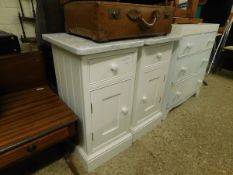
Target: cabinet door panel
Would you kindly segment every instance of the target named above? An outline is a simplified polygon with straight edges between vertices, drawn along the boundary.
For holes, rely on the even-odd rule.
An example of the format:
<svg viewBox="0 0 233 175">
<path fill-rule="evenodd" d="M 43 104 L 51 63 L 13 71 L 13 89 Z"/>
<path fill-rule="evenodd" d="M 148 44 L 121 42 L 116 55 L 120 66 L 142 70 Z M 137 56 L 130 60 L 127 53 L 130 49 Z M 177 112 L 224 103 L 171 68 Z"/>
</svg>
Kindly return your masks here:
<svg viewBox="0 0 233 175">
<path fill-rule="evenodd" d="M 129 106 L 130 90 L 131 80 L 129 80 L 124 82 L 110 86 L 99 89 L 92 92 L 91 91 L 92 111 L 92 119 L 93 141 L 93 146 L 96 147 L 101 144 L 118 135 L 125 131 L 127 131 L 129 127 L 130 115 L 130 110 L 131 106 Z"/>
<path fill-rule="evenodd" d="M 138 101 L 137 102 L 138 104 L 136 108 L 137 112 L 136 113 L 137 118 L 136 116 L 137 123 L 139 123 L 143 120 L 147 118 L 147 116 L 151 114 L 161 110 L 161 103 L 164 86 L 164 80 L 165 76 L 164 71 L 165 71 L 164 66 L 160 66 L 162 67 L 158 69 L 146 70 L 143 75 L 141 81 L 142 83 L 138 86 L 140 86 Z"/>
</svg>

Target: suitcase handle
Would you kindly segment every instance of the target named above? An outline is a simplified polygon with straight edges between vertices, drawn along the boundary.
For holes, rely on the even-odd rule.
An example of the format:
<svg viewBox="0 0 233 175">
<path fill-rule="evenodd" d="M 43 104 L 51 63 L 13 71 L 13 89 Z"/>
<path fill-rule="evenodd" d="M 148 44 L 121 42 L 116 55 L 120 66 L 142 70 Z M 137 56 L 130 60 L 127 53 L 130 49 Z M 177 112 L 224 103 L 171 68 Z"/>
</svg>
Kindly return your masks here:
<svg viewBox="0 0 233 175">
<path fill-rule="evenodd" d="M 132 21 L 137 22 L 139 26 L 143 29 L 145 29 L 152 28 L 155 24 L 157 20 L 157 16 L 159 15 L 158 13 L 160 12 L 156 11 L 153 11 L 152 14 L 152 22 L 150 23 L 146 21 L 143 17 L 141 12 L 137 10 L 130 10 L 127 14 L 127 15 Z"/>
</svg>

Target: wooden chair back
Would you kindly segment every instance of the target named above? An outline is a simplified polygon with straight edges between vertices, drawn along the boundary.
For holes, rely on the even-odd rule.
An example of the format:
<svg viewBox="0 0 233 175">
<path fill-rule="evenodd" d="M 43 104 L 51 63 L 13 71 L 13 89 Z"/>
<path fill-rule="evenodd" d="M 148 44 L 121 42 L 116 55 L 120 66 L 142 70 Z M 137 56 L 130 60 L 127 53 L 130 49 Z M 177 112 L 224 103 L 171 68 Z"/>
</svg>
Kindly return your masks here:
<svg viewBox="0 0 233 175">
<path fill-rule="evenodd" d="M 199 1 L 200 0 L 188 0 L 188 6 L 186 10 L 178 8 L 179 0 L 173 0 L 175 1 L 174 6 L 175 4 L 174 13 L 174 17 L 192 18 L 194 18 L 196 14 L 197 9 Z"/>
</svg>

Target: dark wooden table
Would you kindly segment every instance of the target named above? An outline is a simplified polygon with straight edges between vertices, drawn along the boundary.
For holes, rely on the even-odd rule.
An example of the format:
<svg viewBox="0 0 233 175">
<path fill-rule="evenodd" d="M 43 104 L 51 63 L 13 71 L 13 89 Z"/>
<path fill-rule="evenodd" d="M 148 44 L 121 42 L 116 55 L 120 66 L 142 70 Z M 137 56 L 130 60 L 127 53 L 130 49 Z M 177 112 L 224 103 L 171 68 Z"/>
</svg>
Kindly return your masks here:
<svg viewBox="0 0 233 175">
<path fill-rule="evenodd" d="M 36 153 L 65 140 L 73 137 L 77 135 L 76 130 L 76 122 L 78 118 L 46 84 L 46 76 L 41 52 L 37 51 L 37 52 L 9 55 L 0 57 L 0 170 L 14 164 L 21 160 L 31 156 Z M 65 156 L 68 163 L 71 162 L 69 156 Z M 68 166 L 74 169 L 72 163 Z"/>
</svg>

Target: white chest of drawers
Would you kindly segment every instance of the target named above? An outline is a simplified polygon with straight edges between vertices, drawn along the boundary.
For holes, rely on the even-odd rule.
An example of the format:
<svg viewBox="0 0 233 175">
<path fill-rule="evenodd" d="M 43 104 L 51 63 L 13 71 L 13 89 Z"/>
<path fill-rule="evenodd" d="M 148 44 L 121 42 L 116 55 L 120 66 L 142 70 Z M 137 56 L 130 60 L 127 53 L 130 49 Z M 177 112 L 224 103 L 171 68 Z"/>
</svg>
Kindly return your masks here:
<svg viewBox="0 0 233 175">
<path fill-rule="evenodd" d="M 216 33 L 218 29 L 219 25 L 215 24 L 174 24 L 172 28 L 172 33 L 181 35 L 181 39 L 174 45 L 173 55 L 169 70 L 169 75 L 167 84 L 166 89 L 166 94 L 164 106 L 166 109 L 164 110 L 169 110 L 177 106 L 185 101 L 194 94 L 198 94 L 204 78 L 206 69 L 208 64 L 211 52 L 215 41 Z"/>
<path fill-rule="evenodd" d="M 59 95 L 62 99 L 79 117 L 81 142 L 77 148 L 77 153 L 87 169 L 92 170 L 110 158 L 131 145 L 133 141 L 141 135 L 150 130 L 163 116 L 162 105 L 165 84 L 171 57 L 173 41 L 178 40 L 179 36 L 175 35 L 145 39 L 139 39 L 111 42 L 98 44 L 86 39 L 81 38 L 66 34 L 49 34 L 42 37 L 52 43 L 54 61 L 57 80 Z"/>
<path fill-rule="evenodd" d="M 201 86 L 214 42 L 218 25 L 208 24 L 200 24 L 196 25 L 173 25 L 173 34 L 165 37 L 159 37 L 111 42 L 98 44 L 86 39 L 81 38 L 66 34 L 52 34 L 44 35 L 44 39 L 52 43 L 53 54 L 59 94 L 62 99 L 79 117 L 79 124 L 81 141 L 77 148 L 77 153 L 88 171 L 90 171 L 131 145 L 133 141 L 151 129 L 164 117 L 169 110 L 185 101 L 194 94 L 198 92 Z"/>
</svg>

